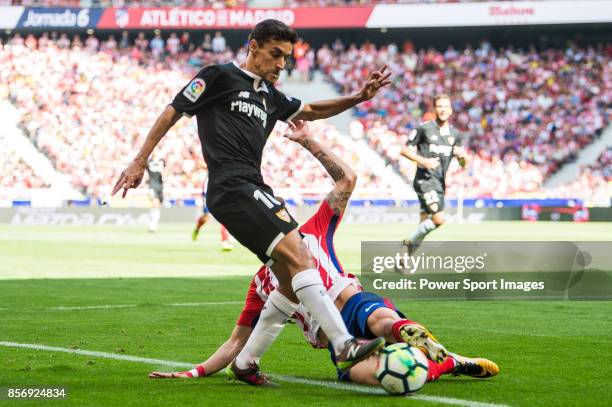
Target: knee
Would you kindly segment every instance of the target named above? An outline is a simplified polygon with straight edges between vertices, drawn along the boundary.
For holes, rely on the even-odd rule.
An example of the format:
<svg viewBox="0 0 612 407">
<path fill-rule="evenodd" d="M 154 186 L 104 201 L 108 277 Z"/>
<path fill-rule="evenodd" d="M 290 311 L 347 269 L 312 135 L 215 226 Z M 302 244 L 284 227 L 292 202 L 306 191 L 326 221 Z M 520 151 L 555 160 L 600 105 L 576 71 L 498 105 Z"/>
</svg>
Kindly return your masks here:
<svg viewBox="0 0 612 407">
<path fill-rule="evenodd" d="M 310 251 L 306 245 L 300 240 L 294 245 L 294 249 L 286 258 L 288 267 L 295 272 L 298 272 L 307 269 L 313 268 L 315 264 L 314 259 Z"/>
<path fill-rule="evenodd" d="M 445 217 L 443 212 L 437 212 L 432 218 L 432 220 L 436 227 L 440 227 L 445 221 Z"/>
</svg>

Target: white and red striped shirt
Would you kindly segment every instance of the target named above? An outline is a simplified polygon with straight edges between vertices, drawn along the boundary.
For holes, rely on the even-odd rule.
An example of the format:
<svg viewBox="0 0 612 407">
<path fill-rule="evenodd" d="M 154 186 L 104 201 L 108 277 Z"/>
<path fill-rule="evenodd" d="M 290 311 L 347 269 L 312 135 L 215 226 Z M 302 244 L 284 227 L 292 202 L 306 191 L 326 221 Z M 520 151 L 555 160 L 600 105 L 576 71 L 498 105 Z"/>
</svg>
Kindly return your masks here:
<svg viewBox="0 0 612 407">
<path fill-rule="evenodd" d="M 299 229 L 303 237 L 304 242 L 311 252 L 314 258 L 323 284 L 333 302 L 346 287 L 353 285 L 362 290 L 359 282 L 355 276 L 349 273 L 345 273 L 336 255 L 333 243 L 333 237 L 342 218 L 342 214 L 336 216 L 327 201 L 323 201 L 315 214 L 305 223 Z M 239 320 L 239 324 L 248 325 L 252 322 L 254 316 L 258 316 L 269 294 L 278 287 L 278 281 L 270 269 L 263 265 L 255 275 L 250 285 L 243 314 Z M 309 342 L 315 347 L 322 347 L 317 338 L 318 324 L 314 321 L 306 308 L 300 304 L 298 311 L 294 314 L 294 318 L 303 331 Z M 246 313 L 252 317 L 248 319 Z"/>
</svg>

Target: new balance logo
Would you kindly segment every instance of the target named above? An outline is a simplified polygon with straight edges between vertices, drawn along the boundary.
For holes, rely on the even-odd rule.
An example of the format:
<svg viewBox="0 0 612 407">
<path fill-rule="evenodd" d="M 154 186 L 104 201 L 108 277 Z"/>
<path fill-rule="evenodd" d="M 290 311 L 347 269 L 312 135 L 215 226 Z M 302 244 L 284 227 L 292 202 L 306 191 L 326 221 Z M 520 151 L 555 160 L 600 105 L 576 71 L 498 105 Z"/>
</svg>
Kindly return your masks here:
<svg viewBox="0 0 612 407">
<path fill-rule="evenodd" d="M 353 359 L 357 358 L 359 350 L 359 349 L 361 346 L 362 345 L 358 345 L 354 346 L 351 346 L 347 353 L 347 359 Z"/>
<path fill-rule="evenodd" d="M 241 91 L 238 96 L 238 97 L 243 98 L 249 99 L 250 97 L 250 95 L 248 91 Z"/>
</svg>

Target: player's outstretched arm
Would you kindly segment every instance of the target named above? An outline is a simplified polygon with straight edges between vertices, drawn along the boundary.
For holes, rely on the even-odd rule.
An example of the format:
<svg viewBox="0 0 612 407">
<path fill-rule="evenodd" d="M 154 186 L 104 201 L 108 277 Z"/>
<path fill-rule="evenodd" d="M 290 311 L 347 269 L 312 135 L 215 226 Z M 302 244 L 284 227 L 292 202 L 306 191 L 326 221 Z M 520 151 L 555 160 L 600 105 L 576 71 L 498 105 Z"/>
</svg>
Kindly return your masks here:
<svg viewBox="0 0 612 407">
<path fill-rule="evenodd" d="M 119 190 L 123 188 L 122 198 L 126 196 L 128 189 L 137 187 L 142 181 L 147 162 L 150 155 L 155 147 L 172 126 L 180 119 L 181 114 L 174 109 L 170 104 L 161 114 L 155 122 L 150 131 L 142 147 L 134 159 L 121 174 L 113 189 L 111 194 L 115 195 Z"/>
<path fill-rule="evenodd" d="M 284 136 L 300 144 L 319 160 L 335 183 L 334 189 L 330 192 L 326 198 L 334 213 L 339 214 L 343 212 L 356 185 L 357 176 L 350 166 L 339 157 L 333 153 L 331 149 L 314 138 L 308 128 L 308 125 L 302 121 L 298 121 L 289 125 L 293 132 Z"/>
<path fill-rule="evenodd" d="M 296 117 L 297 120 L 306 120 L 310 121 L 315 120 L 322 119 L 334 116 L 353 107 L 358 104 L 374 97 L 380 89 L 390 83 L 389 79 L 391 72 L 385 73 L 387 66 L 385 65 L 370 74 L 368 80 L 359 92 L 353 95 L 339 98 L 313 102 L 305 105 L 303 109 Z"/>
<path fill-rule="evenodd" d="M 198 365 L 204 376 L 210 376 L 228 366 L 243 348 L 254 328 L 241 325 L 236 325 L 230 337 L 206 360 Z M 199 377 L 199 373 L 194 377 L 192 371 L 178 372 L 156 372 L 149 373 L 149 378 L 184 378 Z M 193 370 L 198 371 L 195 367 Z"/>
</svg>

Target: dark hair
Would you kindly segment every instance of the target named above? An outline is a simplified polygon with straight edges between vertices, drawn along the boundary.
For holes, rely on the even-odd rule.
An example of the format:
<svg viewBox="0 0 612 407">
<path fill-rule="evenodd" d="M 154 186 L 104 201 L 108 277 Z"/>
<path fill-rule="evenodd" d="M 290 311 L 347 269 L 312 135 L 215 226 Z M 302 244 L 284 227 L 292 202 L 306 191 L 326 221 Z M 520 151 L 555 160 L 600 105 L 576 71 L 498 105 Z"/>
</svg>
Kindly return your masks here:
<svg viewBox="0 0 612 407">
<path fill-rule="evenodd" d="M 435 108 L 438 101 L 443 99 L 447 99 L 450 101 L 451 101 L 451 97 L 447 94 L 439 94 L 435 96 L 433 100 L 433 107 Z"/>
<path fill-rule="evenodd" d="M 284 41 L 288 41 L 292 44 L 296 43 L 298 39 L 297 33 L 291 28 L 281 21 L 272 19 L 268 19 L 260 22 L 254 27 L 249 36 L 249 40 L 256 40 L 259 45 L 262 45 L 271 40 Z"/>
</svg>

